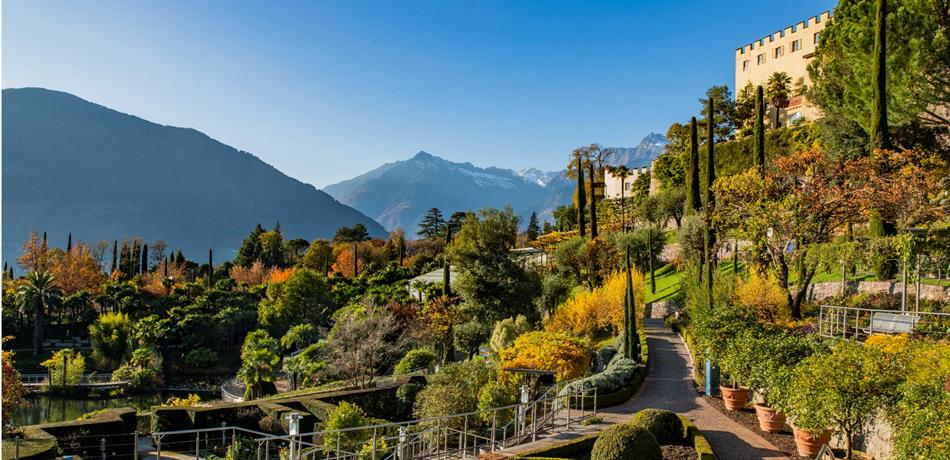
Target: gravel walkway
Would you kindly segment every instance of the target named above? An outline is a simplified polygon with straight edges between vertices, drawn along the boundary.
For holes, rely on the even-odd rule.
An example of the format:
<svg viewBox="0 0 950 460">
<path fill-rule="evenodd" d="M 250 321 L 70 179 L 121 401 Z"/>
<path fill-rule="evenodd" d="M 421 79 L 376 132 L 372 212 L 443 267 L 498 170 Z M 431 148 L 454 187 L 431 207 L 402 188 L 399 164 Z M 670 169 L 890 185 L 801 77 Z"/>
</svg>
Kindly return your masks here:
<svg viewBox="0 0 950 460">
<path fill-rule="evenodd" d="M 637 394 L 624 404 L 606 409 L 599 415 L 607 421 L 618 423 L 627 421 L 633 413 L 645 408 L 666 409 L 683 414 L 697 425 L 712 446 L 720 460 L 789 459 L 784 453 L 759 435 L 724 415 L 704 401 L 693 384 L 691 356 L 681 338 L 664 325 L 661 319 L 645 319 L 650 355 L 647 378 Z"/>
</svg>

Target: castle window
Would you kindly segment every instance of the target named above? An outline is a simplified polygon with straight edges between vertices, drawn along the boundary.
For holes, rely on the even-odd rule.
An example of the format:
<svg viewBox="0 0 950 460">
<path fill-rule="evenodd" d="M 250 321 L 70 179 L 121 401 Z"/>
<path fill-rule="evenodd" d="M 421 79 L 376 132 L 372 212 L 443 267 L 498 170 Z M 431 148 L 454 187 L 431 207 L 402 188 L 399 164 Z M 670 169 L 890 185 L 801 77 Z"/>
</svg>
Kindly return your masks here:
<svg viewBox="0 0 950 460">
<path fill-rule="evenodd" d="M 820 32 L 816 32 L 814 35 L 814 43 L 817 44 L 818 44 L 820 36 Z"/>
<path fill-rule="evenodd" d="M 784 55 L 784 48 L 783 46 L 779 46 L 774 49 L 773 54 L 774 52 L 774 58 L 778 58 Z"/>
<path fill-rule="evenodd" d="M 791 52 L 793 52 L 797 51 L 801 49 L 801 39 L 797 39 L 791 42 Z"/>
<path fill-rule="evenodd" d="M 750 62 L 749 60 L 743 60 L 742 65 L 742 70 L 747 72 Z"/>
<path fill-rule="evenodd" d="M 766 57 L 764 53 L 762 53 L 757 56 L 757 64 L 760 65 L 765 63 L 766 61 Z"/>
</svg>

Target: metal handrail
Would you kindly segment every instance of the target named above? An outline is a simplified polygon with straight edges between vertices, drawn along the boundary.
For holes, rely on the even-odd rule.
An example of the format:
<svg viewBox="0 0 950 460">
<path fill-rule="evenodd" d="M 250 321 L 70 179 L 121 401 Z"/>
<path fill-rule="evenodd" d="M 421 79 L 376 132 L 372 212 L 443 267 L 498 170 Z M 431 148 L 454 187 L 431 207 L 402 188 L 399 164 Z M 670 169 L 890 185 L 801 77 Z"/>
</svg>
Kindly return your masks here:
<svg viewBox="0 0 950 460">
<path fill-rule="evenodd" d="M 910 331 L 917 331 L 920 324 L 932 319 L 943 320 L 950 320 L 950 312 L 936 312 L 876 309 L 830 305 L 821 305 L 820 310 L 818 335 L 834 338 L 860 340 L 875 332 L 888 332 L 886 331 L 874 331 L 873 319 L 876 314 L 895 314 L 915 316 L 919 318 L 919 322 L 910 323 Z"/>
</svg>

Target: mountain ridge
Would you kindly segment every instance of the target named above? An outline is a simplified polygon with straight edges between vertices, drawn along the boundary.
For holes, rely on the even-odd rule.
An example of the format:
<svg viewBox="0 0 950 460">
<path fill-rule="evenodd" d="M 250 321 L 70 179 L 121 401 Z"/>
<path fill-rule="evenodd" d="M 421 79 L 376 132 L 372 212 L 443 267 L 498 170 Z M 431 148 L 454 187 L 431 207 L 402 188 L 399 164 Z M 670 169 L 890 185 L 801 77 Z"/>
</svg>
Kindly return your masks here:
<svg viewBox="0 0 950 460">
<path fill-rule="evenodd" d="M 279 221 L 287 238 L 331 237 L 339 226 L 363 223 L 375 237 L 385 235 L 385 229 L 367 216 L 339 202 L 312 185 L 289 176 L 250 153 L 229 146 L 197 130 L 159 124 L 97 104 L 68 93 L 40 88 L 3 89 L 3 243 L 4 261 L 12 262 L 19 252 L 18 247 L 30 230 L 46 231 L 54 241 L 68 234 L 88 242 L 136 237 L 166 240 L 172 248 L 182 247 L 190 258 L 203 259 L 211 247 L 218 255 L 217 260 L 230 259 L 257 222 L 269 226 Z"/>
<path fill-rule="evenodd" d="M 575 184 L 565 176 L 566 171 L 545 171 L 535 168 L 515 170 L 492 166 L 480 167 L 468 162 L 454 162 L 422 150 L 406 159 L 389 162 L 355 177 L 326 186 L 322 189 L 341 202 L 355 208 L 372 217 L 389 229 L 402 228 L 409 236 L 413 236 L 425 212 L 432 207 L 438 208 L 446 215 L 456 211 L 476 210 L 485 207 L 500 207 L 510 204 L 521 218 L 524 226 L 532 212 L 537 212 L 541 221 L 553 221 L 552 212 L 556 207 L 571 202 Z M 611 163 L 637 167 L 647 165 L 663 151 L 667 141 L 661 134 L 650 133 L 635 147 L 618 149 Z"/>
</svg>

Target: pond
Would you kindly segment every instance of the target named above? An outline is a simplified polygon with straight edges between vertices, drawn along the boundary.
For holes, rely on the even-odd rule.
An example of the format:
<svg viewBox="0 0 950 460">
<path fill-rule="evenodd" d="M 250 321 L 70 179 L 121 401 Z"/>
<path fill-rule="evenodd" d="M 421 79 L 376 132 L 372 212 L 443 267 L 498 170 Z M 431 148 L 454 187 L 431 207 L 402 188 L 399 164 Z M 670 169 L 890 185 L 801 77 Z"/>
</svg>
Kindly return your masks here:
<svg viewBox="0 0 950 460">
<path fill-rule="evenodd" d="M 80 398 L 73 396 L 62 396 L 39 394 L 28 395 L 26 399 L 28 406 L 17 409 L 13 414 L 13 423 L 18 426 L 74 420 L 89 412 L 102 409 L 129 407 L 139 410 L 143 410 L 163 403 L 171 396 L 185 397 L 188 392 L 174 391 L 162 391 L 152 393 L 115 397 L 107 396 Z M 215 399 L 217 395 L 213 392 L 192 392 L 200 395 L 203 401 Z"/>
</svg>

